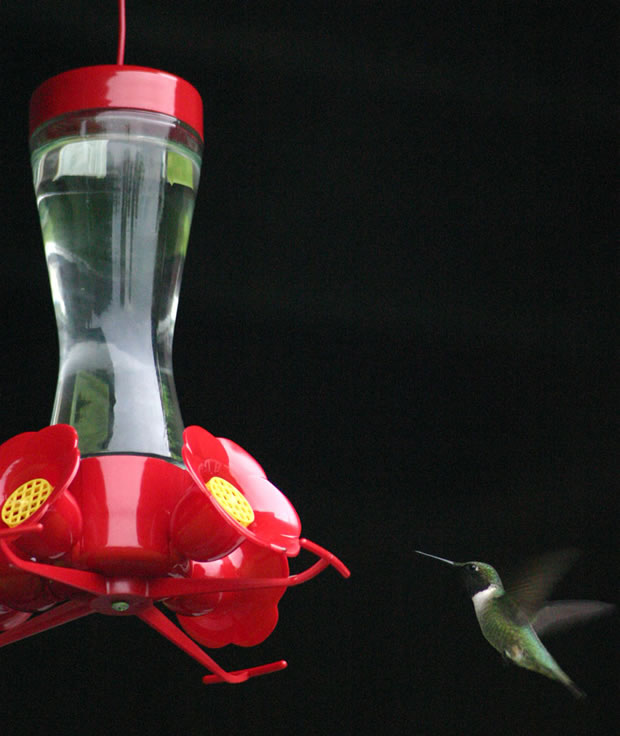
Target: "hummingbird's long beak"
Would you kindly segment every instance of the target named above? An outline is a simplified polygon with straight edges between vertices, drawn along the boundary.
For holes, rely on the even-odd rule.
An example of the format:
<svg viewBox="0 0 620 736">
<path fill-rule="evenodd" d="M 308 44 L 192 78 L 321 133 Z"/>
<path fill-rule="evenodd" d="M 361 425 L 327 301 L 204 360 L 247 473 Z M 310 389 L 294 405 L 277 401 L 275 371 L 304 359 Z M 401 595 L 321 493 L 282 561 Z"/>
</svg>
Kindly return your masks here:
<svg viewBox="0 0 620 736">
<path fill-rule="evenodd" d="M 455 562 L 447 559 L 433 555 L 417 550 L 415 552 L 420 555 L 426 556 L 443 562 L 448 564 L 452 566 L 457 566 L 458 563 Z"/>
</svg>

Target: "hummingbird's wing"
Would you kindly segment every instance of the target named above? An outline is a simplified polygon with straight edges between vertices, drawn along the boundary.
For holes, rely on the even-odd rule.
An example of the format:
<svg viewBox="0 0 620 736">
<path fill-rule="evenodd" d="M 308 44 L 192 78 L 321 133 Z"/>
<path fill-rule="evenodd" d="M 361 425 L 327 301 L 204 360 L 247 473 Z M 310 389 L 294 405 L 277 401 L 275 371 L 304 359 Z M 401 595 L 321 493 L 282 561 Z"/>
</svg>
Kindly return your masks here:
<svg viewBox="0 0 620 736">
<path fill-rule="evenodd" d="M 567 571 L 579 556 L 579 552 L 573 548 L 553 552 L 531 559 L 514 582 L 508 584 L 505 589 L 509 597 L 517 606 L 525 622 L 531 620 L 541 608 L 555 584 Z"/>
<path fill-rule="evenodd" d="M 571 627 L 576 624 L 583 623 L 594 618 L 612 613 L 616 606 L 612 604 L 599 601 L 577 600 L 568 600 L 564 601 L 555 601 L 544 606 L 532 618 L 531 623 L 537 634 L 543 636 Z"/>
</svg>

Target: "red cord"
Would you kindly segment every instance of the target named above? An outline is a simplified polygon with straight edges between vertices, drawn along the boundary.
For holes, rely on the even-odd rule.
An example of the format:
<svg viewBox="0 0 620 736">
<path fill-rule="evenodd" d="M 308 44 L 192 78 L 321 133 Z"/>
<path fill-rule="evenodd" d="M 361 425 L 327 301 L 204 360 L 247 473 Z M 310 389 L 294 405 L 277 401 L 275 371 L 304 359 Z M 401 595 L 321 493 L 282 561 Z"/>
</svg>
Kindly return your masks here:
<svg viewBox="0 0 620 736">
<path fill-rule="evenodd" d="M 117 65 L 124 65 L 125 42 L 126 30 L 125 5 L 125 0 L 118 0 L 118 10 L 119 14 L 118 31 Z"/>
</svg>

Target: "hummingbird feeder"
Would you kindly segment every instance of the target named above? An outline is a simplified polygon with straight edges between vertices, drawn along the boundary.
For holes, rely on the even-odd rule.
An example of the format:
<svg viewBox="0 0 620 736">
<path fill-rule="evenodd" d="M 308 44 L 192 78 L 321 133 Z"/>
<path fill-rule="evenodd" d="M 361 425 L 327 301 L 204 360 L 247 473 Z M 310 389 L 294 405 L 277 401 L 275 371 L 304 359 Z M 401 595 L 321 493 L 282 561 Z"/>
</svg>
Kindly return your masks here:
<svg viewBox="0 0 620 736">
<path fill-rule="evenodd" d="M 266 639 L 278 621 L 278 603 L 287 588 L 307 581 L 330 565 L 346 578 L 350 572 L 332 553 L 300 536 L 301 523 L 290 501 L 269 481 L 259 463 L 239 445 L 196 426 L 183 427 L 172 371 L 172 344 L 180 283 L 200 171 L 203 140 L 202 101 L 196 89 L 183 79 L 155 69 L 124 65 L 125 1 L 119 0 L 119 36 L 117 64 L 73 69 L 45 81 L 31 96 L 30 137 L 33 176 L 59 337 L 59 372 L 51 426 L 17 435 L 0 445 L 0 647 L 93 613 L 121 616 L 135 615 L 207 668 L 203 682 L 239 682 L 286 667 L 284 660 L 228 673 L 201 647 L 254 646 Z M 302 572 L 290 575 L 288 561 L 303 549 L 317 556 L 316 562 Z"/>
</svg>

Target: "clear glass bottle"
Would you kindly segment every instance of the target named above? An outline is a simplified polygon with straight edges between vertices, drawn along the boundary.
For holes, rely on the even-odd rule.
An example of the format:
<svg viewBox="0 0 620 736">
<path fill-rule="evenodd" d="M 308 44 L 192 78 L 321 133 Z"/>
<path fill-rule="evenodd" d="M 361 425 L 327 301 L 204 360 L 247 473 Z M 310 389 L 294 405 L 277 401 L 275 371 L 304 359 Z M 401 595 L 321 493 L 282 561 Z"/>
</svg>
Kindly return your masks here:
<svg viewBox="0 0 620 736">
<path fill-rule="evenodd" d="M 51 423 L 67 423 L 77 428 L 81 455 L 134 453 L 161 456 L 180 463 L 183 425 L 173 378 L 172 345 L 180 284 L 200 172 L 202 141 L 199 132 L 167 112 L 109 105 L 106 98 L 104 106 L 64 111 L 37 125 L 31 136 L 33 178 L 58 329 L 60 362 L 57 388 Z M 116 67 L 125 78 L 132 68 Z"/>
</svg>

